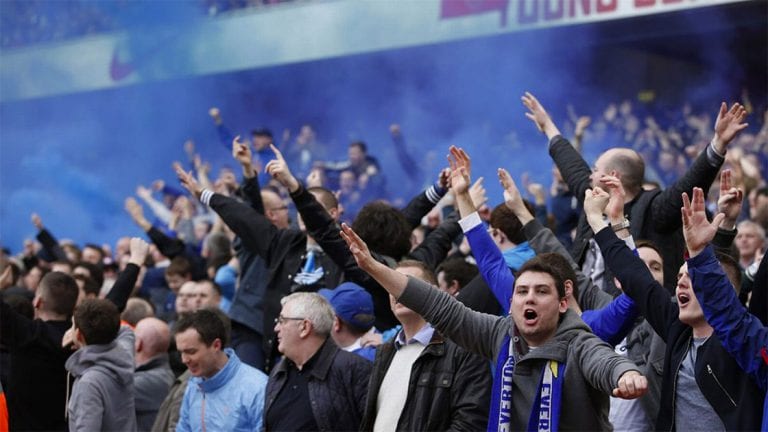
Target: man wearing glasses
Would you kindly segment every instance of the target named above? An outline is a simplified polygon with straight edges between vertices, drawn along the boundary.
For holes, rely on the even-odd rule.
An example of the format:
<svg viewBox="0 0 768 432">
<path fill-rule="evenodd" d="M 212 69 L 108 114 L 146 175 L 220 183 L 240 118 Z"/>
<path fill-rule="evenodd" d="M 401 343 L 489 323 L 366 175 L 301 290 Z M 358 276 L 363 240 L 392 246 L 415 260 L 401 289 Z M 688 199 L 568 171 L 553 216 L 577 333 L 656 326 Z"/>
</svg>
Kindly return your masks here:
<svg viewBox="0 0 768 432">
<path fill-rule="evenodd" d="M 334 322 L 334 312 L 327 300 L 317 293 L 298 292 L 281 299 L 282 309 L 275 324 L 279 352 L 284 356 L 272 371 L 268 382 L 264 424 L 267 431 L 273 430 L 288 431 L 321 430 L 358 430 L 365 406 L 367 387 L 371 369 L 370 362 L 354 354 L 341 350 L 329 336 Z"/>
</svg>

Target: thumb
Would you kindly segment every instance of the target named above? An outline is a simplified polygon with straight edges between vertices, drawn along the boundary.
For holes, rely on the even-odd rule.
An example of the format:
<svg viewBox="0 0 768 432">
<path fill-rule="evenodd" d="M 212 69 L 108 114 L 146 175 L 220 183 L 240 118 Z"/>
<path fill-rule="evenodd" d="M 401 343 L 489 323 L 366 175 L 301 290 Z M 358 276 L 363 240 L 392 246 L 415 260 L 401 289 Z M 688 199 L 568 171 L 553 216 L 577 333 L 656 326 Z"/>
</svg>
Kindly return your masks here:
<svg viewBox="0 0 768 432">
<path fill-rule="evenodd" d="M 721 212 L 715 215 L 711 224 L 712 225 L 716 227 L 720 225 L 725 218 L 725 214 Z"/>
</svg>

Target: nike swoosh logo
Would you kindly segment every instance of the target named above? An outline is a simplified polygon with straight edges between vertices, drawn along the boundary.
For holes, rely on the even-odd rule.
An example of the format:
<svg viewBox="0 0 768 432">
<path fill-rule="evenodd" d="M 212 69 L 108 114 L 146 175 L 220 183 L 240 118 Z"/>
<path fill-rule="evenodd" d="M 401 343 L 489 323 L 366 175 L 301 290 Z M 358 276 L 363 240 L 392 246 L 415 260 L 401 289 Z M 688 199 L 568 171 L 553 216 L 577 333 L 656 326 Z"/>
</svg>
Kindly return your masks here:
<svg viewBox="0 0 768 432">
<path fill-rule="evenodd" d="M 117 50 L 117 48 L 113 48 L 112 58 L 110 64 L 110 76 L 113 81 L 120 81 L 128 77 L 135 71 L 135 67 L 129 62 L 124 62 L 120 61 Z"/>
</svg>

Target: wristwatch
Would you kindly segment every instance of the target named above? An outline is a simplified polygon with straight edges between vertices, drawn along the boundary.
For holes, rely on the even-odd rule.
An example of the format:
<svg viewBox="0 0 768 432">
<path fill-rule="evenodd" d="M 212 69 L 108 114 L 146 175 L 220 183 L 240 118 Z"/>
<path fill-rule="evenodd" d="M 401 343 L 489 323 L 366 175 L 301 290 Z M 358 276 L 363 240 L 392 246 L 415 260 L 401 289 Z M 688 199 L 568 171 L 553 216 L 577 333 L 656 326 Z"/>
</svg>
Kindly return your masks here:
<svg viewBox="0 0 768 432">
<path fill-rule="evenodd" d="M 629 230 L 630 226 L 630 222 L 628 219 L 624 218 L 622 222 L 614 224 L 611 224 L 611 227 L 614 232 L 617 232 L 623 229 L 625 229 Z"/>
</svg>

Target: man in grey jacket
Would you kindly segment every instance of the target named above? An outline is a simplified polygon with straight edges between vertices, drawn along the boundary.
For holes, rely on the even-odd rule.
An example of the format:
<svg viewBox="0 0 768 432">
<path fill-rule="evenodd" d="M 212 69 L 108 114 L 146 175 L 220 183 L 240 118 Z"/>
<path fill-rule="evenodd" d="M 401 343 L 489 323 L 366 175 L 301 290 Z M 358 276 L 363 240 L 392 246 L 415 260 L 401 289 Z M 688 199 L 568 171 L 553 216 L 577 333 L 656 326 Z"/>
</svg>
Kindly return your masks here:
<svg viewBox="0 0 768 432">
<path fill-rule="evenodd" d="M 78 349 L 66 362 L 66 368 L 75 379 L 68 405 L 69 430 L 74 432 L 108 430 L 133 431 L 137 430 L 133 396 L 134 390 L 134 334 L 128 327 L 120 328 L 120 315 L 118 309 L 111 301 L 104 299 L 86 299 L 76 307 L 73 319 L 73 327 L 64 338 L 63 345 L 68 344 L 71 340 Z"/>
<path fill-rule="evenodd" d="M 462 305 L 451 296 L 424 282 L 397 272 L 374 260 L 364 242 L 348 226 L 342 225 L 342 234 L 360 267 L 367 272 L 401 303 L 420 314 L 438 330 L 461 346 L 494 362 L 495 370 L 488 430 L 524 430 L 532 427 L 541 430 L 612 430 L 608 418 L 608 394 L 629 399 L 641 396 L 647 389 L 647 382 L 632 363 L 615 353 L 613 349 L 591 333 L 588 326 L 567 306 L 563 278 L 551 264 L 546 254 L 534 258 L 523 265 L 516 280 L 508 318 L 477 313 Z"/>
<path fill-rule="evenodd" d="M 136 341 L 135 346 L 135 358 L 136 368 L 134 376 L 135 400 L 137 423 L 139 430 L 150 430 L 160 407 L 174 382 L 175 377 L 170 367 L 167 353 L 170 343 L 170 330 L 167 324 L 161 320 L 153 317 L 143 319 L 136 324 L 134 332 Z"/>
</svg>

